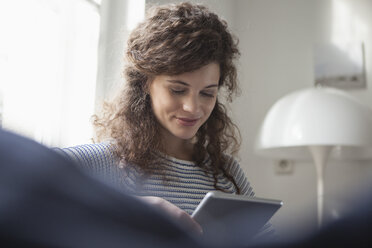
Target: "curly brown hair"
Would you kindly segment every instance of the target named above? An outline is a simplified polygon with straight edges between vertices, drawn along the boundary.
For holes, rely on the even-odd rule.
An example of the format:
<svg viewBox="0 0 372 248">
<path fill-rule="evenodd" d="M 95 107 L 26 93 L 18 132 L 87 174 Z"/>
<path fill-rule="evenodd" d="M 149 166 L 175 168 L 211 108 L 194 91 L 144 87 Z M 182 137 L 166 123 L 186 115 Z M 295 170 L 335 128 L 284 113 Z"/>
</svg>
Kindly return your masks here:
<svg viewBox="0 0 372 248">
<path fill-rule="evenodd" d="M 234 94 L 238 92 L 236 68 L 233 61 L 239 56 L 237 40 L 229 31 L 226 22 L 210 11 L 205 6 L 186 3 L 182 4 L 161 6 L 150 9 L 147 18 L 132 31 L 128 40 L 126 53 L 127 61 L 124 72 L 126 83 L 116 98 L 110 103 L 105 102 L 102 117 L 94 116 L 97 137 L 102 138 L 110 137 L 116 141 L 116 153 L 122 162 L 137 165 L 145 174 L 151 166 L 156 166 L 157 157 L 153 151 L 162 151 L 162 144 L 159 130 L 160 126 L 152 110 L 150 97 L 147 93 L 147 87 L 152 78 L 158 75 L 175 75 L 193 71 L 213 62 L 217 62 L 220 67 L 219 89 L 223 87 L 226 93 L 225 98 L 231 103 Z M 194 146 L 193 157 L 194 162 L 206 172 L 212 172 L 214 179 L 214 187 L 218 190 L 223 190 L 217 187 L 217 175 L 222 173 L 235 185 L 237 193 L 241 193 L 239 187 L 226 166 L 227 160 L 226 153 L 235 154 L 240 146 L 240 134 L 236 126 L 227 115 L 226 107 L 217 100 L 215 106 L 208 120 L 201 126 L 196 135 L 196 142 Z M 203 163 L 208 154 L 212 163 L 208 166 Z"/>
</svg>

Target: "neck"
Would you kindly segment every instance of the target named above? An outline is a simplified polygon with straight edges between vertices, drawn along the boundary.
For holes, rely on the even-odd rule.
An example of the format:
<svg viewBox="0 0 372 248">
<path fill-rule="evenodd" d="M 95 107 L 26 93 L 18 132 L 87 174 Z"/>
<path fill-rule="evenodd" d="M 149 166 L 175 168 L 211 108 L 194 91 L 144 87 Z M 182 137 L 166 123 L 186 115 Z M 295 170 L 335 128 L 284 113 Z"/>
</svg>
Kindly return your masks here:
<svg viewBox="0 0 372 248">
<path fill-rule="evenodd" d="M 191 140 L 186 140 L 180 139 L 176 137 L 171 134 L 165 134 L 163 133 L 163 152 L 167 155 L 178 159 L 191 161 L 193 156 L 193 146 L 194 146 Z"/>
</svg>

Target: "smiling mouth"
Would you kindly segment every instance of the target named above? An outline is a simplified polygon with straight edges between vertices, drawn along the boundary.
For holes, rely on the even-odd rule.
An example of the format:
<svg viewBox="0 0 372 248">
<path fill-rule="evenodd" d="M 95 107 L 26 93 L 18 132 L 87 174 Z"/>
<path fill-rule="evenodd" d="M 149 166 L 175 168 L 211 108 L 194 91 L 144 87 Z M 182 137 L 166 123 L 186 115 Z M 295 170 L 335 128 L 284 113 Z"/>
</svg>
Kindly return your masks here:
<svg viewBox="0 0 372 248">
<path fill-rule="evenodd" d="M 177 120 L 180 125 L 187 126 L 193 126 L 198 122 L 200 118 L 195 119 L 183 118 L 177 118 Z"/>
</svg>

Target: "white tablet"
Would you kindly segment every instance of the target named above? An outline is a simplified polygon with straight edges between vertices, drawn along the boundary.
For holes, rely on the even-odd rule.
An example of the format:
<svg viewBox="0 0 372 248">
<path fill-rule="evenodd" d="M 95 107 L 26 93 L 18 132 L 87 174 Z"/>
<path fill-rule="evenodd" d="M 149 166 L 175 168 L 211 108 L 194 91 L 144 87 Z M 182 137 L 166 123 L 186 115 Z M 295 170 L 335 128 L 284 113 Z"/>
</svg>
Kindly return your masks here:
<svg viewBox="0 0 372 248">
<path fill-rule="evenodd" d="M 222 238 L 243 238 L 248 240 L 258 233 L 261 229 L 271 218 L 283 204 L 280 200 L 267 199 L 252 197 L 244 195 L 238 195 L 220 192 L 221 191 L 213 191 L 207 193 L 193 213 L 192 216 L 202 227 L 204 232 L 204 236 L 215 239 Z"/>
</svg>

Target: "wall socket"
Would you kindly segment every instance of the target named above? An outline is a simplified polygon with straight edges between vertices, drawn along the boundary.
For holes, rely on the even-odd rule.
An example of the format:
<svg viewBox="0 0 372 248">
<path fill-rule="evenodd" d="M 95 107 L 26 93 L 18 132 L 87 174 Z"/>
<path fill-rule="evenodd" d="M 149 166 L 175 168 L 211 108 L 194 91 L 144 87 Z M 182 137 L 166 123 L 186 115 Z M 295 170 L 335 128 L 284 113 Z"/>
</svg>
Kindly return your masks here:
<svg viewBox="0 0 372 248">
<path fill-rule="evenodd" d="M 281 159 L 283 160 L 279 160 L 275 161 L 274 169 L 276 174 L 292 174 L 294 171 L 294 162 L 293 160 L 289 160 Z"/>
</svg>

